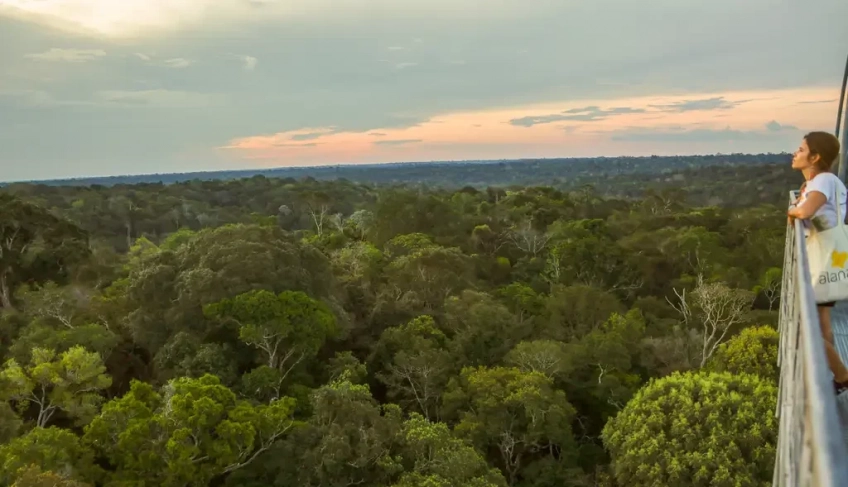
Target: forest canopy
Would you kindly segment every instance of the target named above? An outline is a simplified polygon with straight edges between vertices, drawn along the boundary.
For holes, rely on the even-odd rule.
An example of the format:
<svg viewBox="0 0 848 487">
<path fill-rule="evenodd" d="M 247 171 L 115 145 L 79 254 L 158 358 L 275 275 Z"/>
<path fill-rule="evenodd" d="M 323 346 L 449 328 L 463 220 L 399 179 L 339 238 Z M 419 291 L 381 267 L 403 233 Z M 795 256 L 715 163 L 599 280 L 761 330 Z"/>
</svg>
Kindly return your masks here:
<svg viewBox="0 0 848 487">
<path fill-rule="evenodd" d="M 776 438 L 776 311 L 779 306 L 785 215 L 779 201 L 752 201 L 751 192 L 697 192 L 667 185 L 620 197 L 588 186 L 428 187 L 259 176 L 246 179 L 110 186 L 10 185 L 0 192 L 0 484 L 18 486 L 259 487 L 330 486 L 606 486 L 767 485 L 771 480 Z M 780 177 L 761 184 L 763 194 L 785 194 L 794 182 Z M 691 177 L 714 178 L 713 168 Z"/>
</svg>

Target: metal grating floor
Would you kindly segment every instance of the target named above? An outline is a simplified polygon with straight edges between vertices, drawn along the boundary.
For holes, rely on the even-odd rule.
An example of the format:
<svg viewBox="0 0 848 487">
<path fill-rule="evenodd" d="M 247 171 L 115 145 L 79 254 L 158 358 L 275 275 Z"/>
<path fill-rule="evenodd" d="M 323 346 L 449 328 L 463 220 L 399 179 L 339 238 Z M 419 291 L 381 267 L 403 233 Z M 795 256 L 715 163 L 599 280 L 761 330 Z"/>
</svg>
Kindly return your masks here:
<svg viewBox="0 0 848 487">
<path fill-rule="evenodd" d="M 839 302 L 832 312 L 831 321 L 834 337 L 835 345 L 844 363 L 848 364 L 848 302 Z M 848 391 L 839 395 L 837 399 L 838 410 L 842 424 L 843 436 L 848 446 Z"/>
</svg>

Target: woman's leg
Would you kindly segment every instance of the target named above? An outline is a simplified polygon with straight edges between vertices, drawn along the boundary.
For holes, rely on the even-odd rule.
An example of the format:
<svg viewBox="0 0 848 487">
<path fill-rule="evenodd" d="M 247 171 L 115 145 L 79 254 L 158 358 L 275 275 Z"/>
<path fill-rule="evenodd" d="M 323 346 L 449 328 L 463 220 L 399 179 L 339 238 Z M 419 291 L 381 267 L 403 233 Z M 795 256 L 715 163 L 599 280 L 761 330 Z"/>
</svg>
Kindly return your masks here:
<svg viewBox="0 0 848 487">
<path fill-rule="evenodd" d="M 834 340 L 830 316 L 831 307 L 827 306 L 817 306 L 822 334 L 825 344 L 825 350 L 829 366 L 834 376 L 835 383 L 848 385 L 848 370 L 842 361 L 834 345 Z"/>
</svg>

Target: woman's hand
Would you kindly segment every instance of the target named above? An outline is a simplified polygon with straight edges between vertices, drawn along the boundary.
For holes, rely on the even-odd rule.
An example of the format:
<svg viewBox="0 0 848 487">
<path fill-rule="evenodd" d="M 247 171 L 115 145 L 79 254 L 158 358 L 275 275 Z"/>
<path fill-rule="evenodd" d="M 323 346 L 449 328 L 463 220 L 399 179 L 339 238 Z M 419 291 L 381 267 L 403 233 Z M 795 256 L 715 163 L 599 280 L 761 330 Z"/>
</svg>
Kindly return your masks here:
<svg viewBox="0 0 848 487">
<path fill-rule="evenodd" d="M 798 218 L 804 219 L 804 215 L 802 215 L 802 210 L 797 206 L 792 205 L 787 212 L 787 225 L 794 225 L 795 220 Z"/>
</svg>

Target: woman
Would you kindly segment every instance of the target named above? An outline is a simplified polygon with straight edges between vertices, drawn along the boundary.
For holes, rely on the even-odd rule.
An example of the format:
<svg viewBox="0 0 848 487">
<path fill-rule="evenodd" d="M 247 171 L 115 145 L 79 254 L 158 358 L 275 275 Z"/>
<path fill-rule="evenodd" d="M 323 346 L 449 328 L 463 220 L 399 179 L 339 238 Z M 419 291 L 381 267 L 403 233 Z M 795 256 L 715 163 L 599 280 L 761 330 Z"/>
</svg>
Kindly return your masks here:
<svg viewBox="0 0 848 487">
<path fill-rule="evenodd" d="M 811 132 L 805 136 L 793 157 L 792 168 L 801 171 L 805 178 L 797 204 L 788 211 L 790 219 L 798 218 L 804 220 L 805 226 L 817 232 L 836 227 L 839 212 L 844 219 L 848 209 L 846 202 L 846 187 L 838 177 L 829 171 L 838 156 L 840 144 L 836 137 L 826 132 Z M 848 369 L 843 363 L 834 345 L 834 340 L 831 324 L 831 309 L 836 303 L 828 302 L 817 305 L 822 335 L 824 339 L 828 364 L 834 376 L 834 385 L 837 395 L 848 388 Z M 837 203 L 842 207 L 837 212 Z"/>
</svg>

